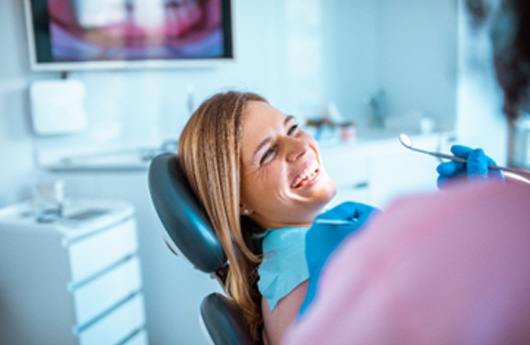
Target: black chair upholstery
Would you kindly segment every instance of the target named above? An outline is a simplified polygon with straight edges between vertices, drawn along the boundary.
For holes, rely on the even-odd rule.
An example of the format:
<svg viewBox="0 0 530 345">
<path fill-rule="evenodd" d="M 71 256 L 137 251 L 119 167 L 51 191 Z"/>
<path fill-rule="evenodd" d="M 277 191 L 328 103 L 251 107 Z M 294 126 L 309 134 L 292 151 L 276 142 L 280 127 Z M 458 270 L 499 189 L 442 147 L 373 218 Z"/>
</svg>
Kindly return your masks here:
<svg viewBox="0 0 530 345">
<path fill-rule="evenodd" d="M 175 245 L 190 262 L 198 269 L 207 273 L 214 273 L 226 264 L 226 257 L 222 248 L 203 209 L 194 195 L 180 166 L 175 154 L 163 153 L 152 160 L 149 170 L 149 190 L 157 213 L 164 226 L 166 233 L 172 242 L 170 246 Z"/>
<path fill-rule="evenodd" d="M 243 327 L 244 323 L 243 316 L 238 306 L 230 299 L 218 293 L 213 293 L 204 298 L 201 307 L 201 315 L 207 330 L 216 345 L 230 345 L 234 344 L 245 345 L 253 345 L 247 329 Z"/>
<path fill-rule="evenodd" d="M 227 261 L 223 249 L 214 232 L 204 210 L 194 195 L 180 166 L 176 154 L 164 153 L 154 158 L 150 164 L 148 179 L 150 193 L 157 213 L 165 229 L 167 245 L 171 248 L 176 248 L 199 270 L 216 275 L 220 281 L 224 282 L 224 270 Z M 243 345 L 252 344 L 249 331 L 246 327 L 240 308 L 229 298 L 218 293 L 212 293 L 202 300 L 201 308 L 201 316 L 211 338 L 216 345 L 238 344 Z"/>
</svg>

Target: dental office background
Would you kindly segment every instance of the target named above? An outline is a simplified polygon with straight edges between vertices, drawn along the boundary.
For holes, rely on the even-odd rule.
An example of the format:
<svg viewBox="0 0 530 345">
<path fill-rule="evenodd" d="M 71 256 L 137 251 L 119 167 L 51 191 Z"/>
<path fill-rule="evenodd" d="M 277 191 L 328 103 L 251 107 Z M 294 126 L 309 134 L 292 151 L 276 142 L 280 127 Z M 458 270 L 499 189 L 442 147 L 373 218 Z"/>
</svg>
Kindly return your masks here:
<svg viewBox="0 0 530 345">
<path fill-rule="evenodd" d="M 507 130 L 501 111 L 500 91 L 495 83 L 486 32 L 471 27 L 462 0 L 232 0 L 234 60 L 207 66 L 68 71 L 65 81 L 75 81 L 83 94 L 81 110 L 75 109 L 79 127 L 61 134 L 47 134 L 35 128 L 38 110 L 30 100 L 30 89 L 41 82 L 62 80 L 60 71 L 31 71 L 23 0 L 1 0 L 0 7 L 0 208 L 27 202 L 31 205 L 45 186 L 56 188 L 64 183 L 64 199 L 111 200 L 125 204 L 135 222 L 141 282 L 140 316 L 125 338 L 117 338 L 117 343 L 126 341 L 141 330 L 143 344 L 208 344 L 199 326 L 199 308 L 202 298 L 212 291 L 220 291 L 218 284 L 167 249 L 162 240 L 162 229 L 148 195 L 146 175 L 150 157 L 165 150 L 174 150 L 178 135 L 193 110 L 206 98 L 216 92 L 231 89 L 258 92 L 285 113 L 295 114 L 302 124 L 324 118 L 348 124 L 348 134 L 327 128 L 319 132 L 325 164 L 339 183 L 339 198 L 357 198 L 382 207 L 396 195 L 419 190 L 435 190 L 435 160 L 403 151 L 397 142 L 397 133 L 409 133 L 415 141 L 431 149 L 446 150 L 454 142 L 483 148 L 502 165 L 507 161 Z M 32 279 L 9 282 L 7 273 L 32 267 L 37 271 L 47 258 L 40 257 L 38 230 L 22 237 L 32 245 L 15 260 L 1 256 L 0 271 L 0 343 L 6 343 L 7 325 L 29 333 L 45 328 L 47 319 L 66 317 L 49 310 L 39 324 L 15 325 L 23 310 L 31 312 L 31 307 L 10 303 L 9 298 L 18 287 L 21 294 L 41 286 Z M 80 337 L 91 330 L 92 324 L 113 312 L 112 307 L 82 327 L 73 320 L 63 322 Z M 9 222 L 3 222 L 0 211 L 0 242 L 3 248 L 9 245 Z M 525 145 L 518 164 L 528 166 L 528 138 L 523 138 Z M 38 275 L 40 280 L 52 281 L 60 278 L 51 270 L 49 275 Z M 59 301 L 70 298 L 66 292 L 49 298 Z M 33 306 L 36 314 L 42 311 L 37 303 Z"/>
</svg>

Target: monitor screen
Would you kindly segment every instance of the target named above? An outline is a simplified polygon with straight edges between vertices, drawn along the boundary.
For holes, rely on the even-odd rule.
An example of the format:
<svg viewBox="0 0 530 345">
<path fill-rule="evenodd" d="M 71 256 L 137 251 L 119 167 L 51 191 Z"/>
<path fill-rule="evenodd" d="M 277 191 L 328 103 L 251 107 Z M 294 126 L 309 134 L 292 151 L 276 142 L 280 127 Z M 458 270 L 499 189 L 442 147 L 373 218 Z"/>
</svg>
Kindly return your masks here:
<svg viewBox="0 0 530 345">
<path fill-rule="evenodd" d="M 196 65 L 189 62 L 212 62 L 233 59 L 231 4 L 231 0 L 28 0 L 26 9 L 33 68 L 37 70 L 67 70 L 93 68 L 120 68 L 153 66 L 155 67 Z"/>
</svg>

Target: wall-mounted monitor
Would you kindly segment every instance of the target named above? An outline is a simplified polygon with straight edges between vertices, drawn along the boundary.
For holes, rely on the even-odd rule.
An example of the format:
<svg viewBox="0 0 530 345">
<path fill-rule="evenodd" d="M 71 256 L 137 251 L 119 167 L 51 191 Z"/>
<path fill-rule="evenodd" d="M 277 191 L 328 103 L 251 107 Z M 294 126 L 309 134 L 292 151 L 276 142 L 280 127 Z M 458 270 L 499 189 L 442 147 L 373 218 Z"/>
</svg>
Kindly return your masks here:
<svg viewBox="0 0 530 345">
<path fill-rule="evenodd" d="M 32 70 L 67 71 L 89 69 L 100 69 L 162 67 L 197 67 L 214 65 L 234 59 L 233 42 L 232 11 L 231 0 L 26 0 L 26 17 L 31 64 Z"/>
</svg>

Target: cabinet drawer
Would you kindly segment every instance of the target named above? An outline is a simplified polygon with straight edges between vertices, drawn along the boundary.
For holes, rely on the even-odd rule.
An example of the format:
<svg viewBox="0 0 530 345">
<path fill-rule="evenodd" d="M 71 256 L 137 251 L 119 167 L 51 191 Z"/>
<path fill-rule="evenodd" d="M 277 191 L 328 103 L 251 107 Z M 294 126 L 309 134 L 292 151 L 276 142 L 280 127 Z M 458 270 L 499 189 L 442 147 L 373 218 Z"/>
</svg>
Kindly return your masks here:
<svg viewBox="0 0 530 345">
<path fill-rule="evenodd" d="M 98 233 L 83 240 L 73 243 L 69 248 L 72 282 L 77 282 L 90 276 L 110 266 L 117 261 L 133 253 L 137 250 L 137 241 L 135 231 L 135 221 L 131 219 L 108 230 Z"/>
<path fill-rule="evenodd" d="M 143 330 L 138 333 L 134 335 L 131 339 L 127 340 L 123 345 L 148 345 L 148 343 L 147 334 L 145 330 Z"/>
<path fill-rule="evenodd" d="M 136 330 L 142 328 L 145 323 L 145 319 L 143 305 L 143 297 L 139 294 L 126 303 L 110 313 L 109 315 L 82 331 L 79 337 L 81 345 L 114 345 L 125 339 Z"/>
<path fill-rule="evenodd" d="M 138 257 L 133 257 L 104 275 L 87 283 L 73 291 L 73 295 L 75 306 L 77 324 L 80 326 L 96 317 L 116 304 L 141 288 L 140 267 Z"/>
</svg>

